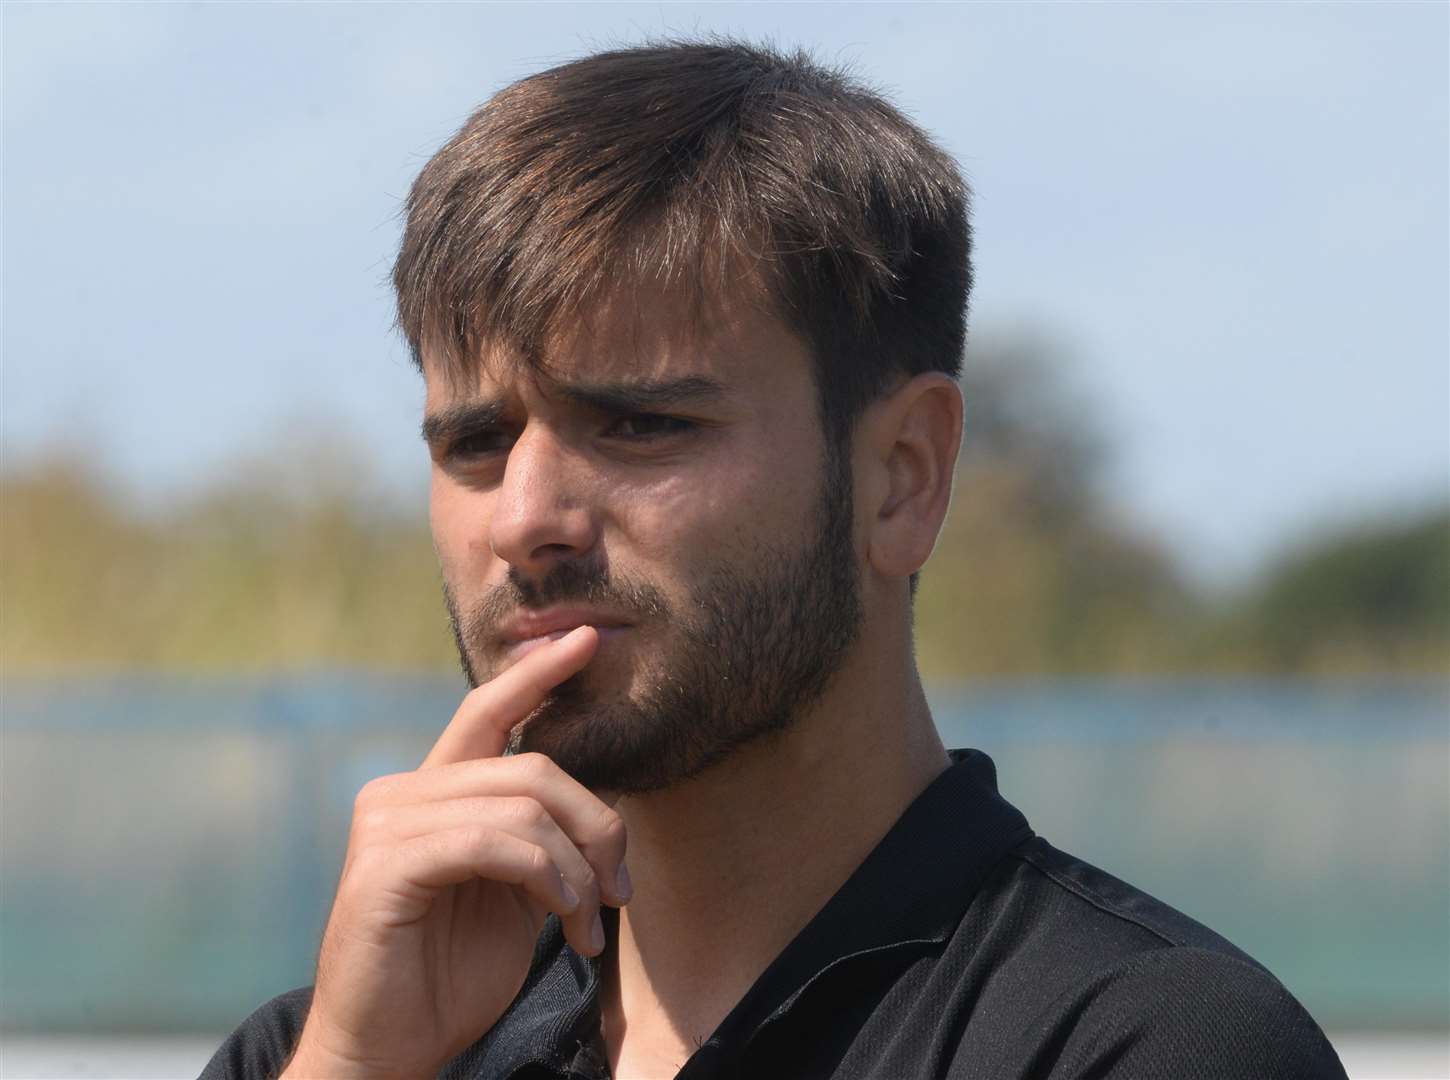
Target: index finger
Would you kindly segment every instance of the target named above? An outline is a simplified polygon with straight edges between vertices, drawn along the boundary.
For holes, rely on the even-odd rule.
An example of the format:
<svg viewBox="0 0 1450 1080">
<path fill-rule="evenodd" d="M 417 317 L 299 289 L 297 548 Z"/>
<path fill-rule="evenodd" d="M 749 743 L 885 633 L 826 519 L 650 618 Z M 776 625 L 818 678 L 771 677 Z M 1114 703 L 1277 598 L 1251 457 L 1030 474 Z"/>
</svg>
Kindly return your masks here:
<svg viewBox="0 0 1450 1080">
<path fill-rule="evenodd" d="M 506 747 L 511 730 L 541 703 L 552 688 L 587 665 L 599 642 L 598 632 L 592 626 L 582 625 L 555 641 L 529 652 L 500 675 L 470 691 L 420 766 L 427 768 L 480 758 L 499 757 Z"/>
</svg>

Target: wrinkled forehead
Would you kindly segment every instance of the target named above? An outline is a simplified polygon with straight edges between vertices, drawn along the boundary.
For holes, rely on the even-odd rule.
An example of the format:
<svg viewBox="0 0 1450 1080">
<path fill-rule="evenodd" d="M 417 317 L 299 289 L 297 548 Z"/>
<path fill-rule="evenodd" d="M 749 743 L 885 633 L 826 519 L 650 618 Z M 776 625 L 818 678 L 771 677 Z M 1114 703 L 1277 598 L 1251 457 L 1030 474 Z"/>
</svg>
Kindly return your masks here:
<svg viewBox="0 0 1450 1080">
<path fill-rule="evenodd" d="M 806 363 L 806 346 L 778 317 L 773 305 L 757 282 L 743 281 L 734 288 L 702 292 L 652 283 L 629 284 L 555 317 L 547 334 L 540 343 L 493 338 L 482 341 L 471 356 L 462 357 L 425 345 L 419 351 L 430 404 L 501 392 L 525 378 L 546 386 L 554 382 L 660 381 L 696 377 L 743 388 L 759 383 L 771 365 L 783 362 L 782 352 L 796 354 L 801 363 Z"/>
</svg>

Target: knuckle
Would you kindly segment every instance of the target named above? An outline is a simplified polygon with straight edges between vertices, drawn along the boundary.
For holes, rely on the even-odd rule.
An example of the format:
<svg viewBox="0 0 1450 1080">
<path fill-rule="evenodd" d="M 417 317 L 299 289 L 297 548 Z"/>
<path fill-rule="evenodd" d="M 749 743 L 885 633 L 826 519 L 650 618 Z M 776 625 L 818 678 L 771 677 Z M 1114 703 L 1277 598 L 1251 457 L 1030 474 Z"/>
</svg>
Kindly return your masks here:
<svg viewBox="0 0 1450 1080">
<path fill-rule="evenodd" d="M 578 884 L 581 896 L 592 897 L 597 897 L 598 891 L 598 876 L 592 865 L 585 861 L 580 870 Z"/>
<path fill-rule="evenodd" d="M 493 852 L 498 846 L 498 836 L 496 831 L 486 826 L 476 825 L 467 827 L 462 831 L 461 839 L 465 847 L 479 857 L 484 857 Z"/>
<path fill-rule="evenodd" d="M 550 877 L 554 869 L 552 860 L 545 848 L 535 845 L 530 845 L 530 849 L 526 857 L 526 871 L 531 878 Z"/>
<path fill-rule="evenodd" d="M 354 804 L 356 809 L 382 801 L 391 790 L 395 783 L 394 776 L 386 775 L 373 778 L 362 785 L 356 796 Z"/>
<path fill-rule="evenodd" d="M 525 781 L 531 783 L 540 783 L 550 778 L 553 774 L 556 768 L 552 760 L 544 754 L 536 752 L 529 752 L 515 756 L 516 766 Z"/>
<path fill-rule="evenodd" d="M 354 800 L 354 820 L 377 798 L 377 780 L 368 780 L 358 791 Z"/>
<path fill-rule="evenodd" d="M 355 814 L 353 830 L 355 836 L 362 837 L 370 836 L 384 831 L 390 819 L 390 813 L 384 808 L 367 804 L 360 806 Z"/>
<path fill-rule="evenodd" d="M 626 839 L 626 826 L 620 814 L 613 809 L 606 807 L 599 815 L 596 825 L 597 834 L 601 843 L 611 848 L 617 847 L 622 849 Z"/>
<path fill-rule="evenodd" d="M 542 825 L 548 818 L 547 812 L 536 799 L 526 796 L 509 797 L 504 803 L 504 815 L 515 824 L 531 829 Z"/>
<path fill-rule="evenodd" d="M 359 879 L 366 880 L 374 876 L 382 861 L 381 853 L 375 849 L 363 848 L 352 853 L 349 858 L 345 880 L 349 885 L 355 884 Z"/>
</svg>

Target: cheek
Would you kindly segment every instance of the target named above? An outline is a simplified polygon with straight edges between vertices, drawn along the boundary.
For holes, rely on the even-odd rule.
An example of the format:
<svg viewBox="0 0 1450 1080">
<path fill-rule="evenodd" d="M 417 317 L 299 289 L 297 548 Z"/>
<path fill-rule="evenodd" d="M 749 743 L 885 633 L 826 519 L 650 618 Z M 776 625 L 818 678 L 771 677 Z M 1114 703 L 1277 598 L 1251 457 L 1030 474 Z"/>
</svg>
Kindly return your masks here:
<svg viewBox="0 0 1450 1080">
<path fill-rule="evenodd" d="M 671 477 L 621 496 L 617 521 L 631 548 L 654 565 L 685 567 L 717 559 L 723 554 L 748 555 L 763 543 L 775 545 L 791 541 L 797 534 L 801 510 L 814 506 L 818 494 L 808 467 L 796 459 L 773 462 L 737 454 L 716 468 Z"/>
<path fill-rule="evenodd" d="M 481 555 L 487 557 L 490 553 L 487 543 L 487 525 L 490 500 L 488 496 L 463 489 L 436 474 L 430 483 L 429 520 L 435 549 L 445 580 L 451 580 L 455 573 L 478 559 Z"/>
</svg>

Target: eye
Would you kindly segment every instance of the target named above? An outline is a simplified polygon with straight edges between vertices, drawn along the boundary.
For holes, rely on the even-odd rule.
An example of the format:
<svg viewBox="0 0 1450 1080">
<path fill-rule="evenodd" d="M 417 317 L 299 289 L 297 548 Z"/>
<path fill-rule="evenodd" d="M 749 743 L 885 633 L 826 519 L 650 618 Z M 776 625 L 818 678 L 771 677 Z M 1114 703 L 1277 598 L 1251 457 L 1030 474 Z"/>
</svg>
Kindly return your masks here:
<svg viewBox="0 0 1450 1080">
<path fill-rule="evenodd" d="M 448 447 L 447 458 L 461 460 L 475 458 L 494 451 L 507 449 L 509 437 L 505 432 L 495 429 L 489 429 L 466 434 L 453 441 Z"/>
<path fill-rule="evenodd" d="M 677 434 L 682 434 L 693 429 L 696 425 L 691 421 L 676 417 L 654 414 L 636 414 L 620 418 L 608 430 L 630 440 L 642 440 Z"/>
</svg>

